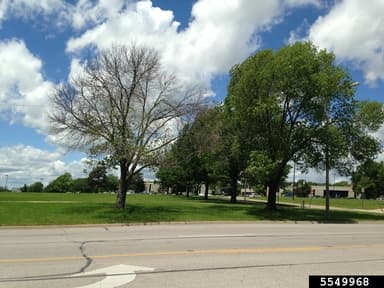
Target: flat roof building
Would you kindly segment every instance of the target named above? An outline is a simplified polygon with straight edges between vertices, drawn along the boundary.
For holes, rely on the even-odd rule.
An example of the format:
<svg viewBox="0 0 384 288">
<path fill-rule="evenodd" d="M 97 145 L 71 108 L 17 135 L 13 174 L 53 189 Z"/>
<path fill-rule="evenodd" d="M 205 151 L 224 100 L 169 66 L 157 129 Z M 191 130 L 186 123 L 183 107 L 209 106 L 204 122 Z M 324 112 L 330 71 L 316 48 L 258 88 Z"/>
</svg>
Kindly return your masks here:
<svg viewBox="0 0 384 288">
<path fill-rule="evenodd" d="M 354 198 L 355 194 L 353 190 L 352 191 L 352 186 L 336 186 L 330 185 L 329 188 L 330 197 L 333 198 Z M 312 185 L 310 191 L 310 196 L 319 197 L 325 197 L 326 187 L 325 185 Z"/>
</svg>

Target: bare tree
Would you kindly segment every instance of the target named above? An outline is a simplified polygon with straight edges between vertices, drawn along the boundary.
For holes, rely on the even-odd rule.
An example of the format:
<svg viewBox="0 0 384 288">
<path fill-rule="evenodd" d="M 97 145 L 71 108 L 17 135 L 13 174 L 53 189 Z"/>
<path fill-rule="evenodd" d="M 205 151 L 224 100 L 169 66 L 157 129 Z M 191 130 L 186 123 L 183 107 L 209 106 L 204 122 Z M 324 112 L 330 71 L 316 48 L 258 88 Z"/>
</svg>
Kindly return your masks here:
<svg viewBox="0 0 384 288">
<path fill-rule="evenodd" d="M 155 165 L 159 157 L 169 144 L 173 142 L 177 136 L 176 125 L 177 121 L 197 112 L 201 106 L 203 97 L 200 89 L 181 89 L 175 76 L 166 73 L 162 70 L 157 52 L 147 47 L 117 45 L 100 53 L 91 61 L 86 64 L 83 72 L 67 83 L 60 85 L 52 98 L 55 110 L 50 116 L 54 132 L 70 137 L 73 148 L 84 147 L 93 154 L 101 154 L 107 157 L 114 166 L 118 165 L 120 169 L 120 183 L 115 206 L 120 209 L 124 209 L 128 186 L 134 175 L 138 173 L 145 168 Z"/>
</svg>

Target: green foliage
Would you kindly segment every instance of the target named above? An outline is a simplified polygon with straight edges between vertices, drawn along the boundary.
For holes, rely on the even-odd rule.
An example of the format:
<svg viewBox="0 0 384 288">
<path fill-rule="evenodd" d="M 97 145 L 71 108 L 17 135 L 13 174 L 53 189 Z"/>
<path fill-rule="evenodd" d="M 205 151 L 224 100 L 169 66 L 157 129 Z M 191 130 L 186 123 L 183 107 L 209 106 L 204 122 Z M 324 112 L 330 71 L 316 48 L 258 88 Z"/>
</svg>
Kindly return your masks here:
<svg viewBox="0 0 384 288">
<path fill-rule="evenodd" d="M 295 196 L 300 197 L 308 197 L 311 191 L 310 192 L 311 185 L 304 180 L 300 179 L 295 183 L 294 192 Z"/>
<path fill-rule="evenodd" d="M 58 177 L 54 180 L 48 184 L 44 191 L 47 192 L 63 193 L 72 191 L 72 178 L 71 174 L 67 172 L 62 175 Z"/>
<path fill-rule="evenodd" d="M 145 184 L 144 181 L 143 176 L 140 172 L 139 174 L 135 174 L 132 179 L 128 187 L 128 190 L 131 190 L 137 193 L 139 193 L 144 192 L 145 188 Z"/>
<path fill-rule="evenodd" d="M 231 70 L 231 79 L 228 90 L 229 95 L 225 103 L 230 119 L 230 125 L 236 138 L 234 147 L 243 154 L 239 159 L 249 159 L 248 172 L 259 178 L 258 182 L 267 182 L 271 192 L 268 199 L 268 208 L 272 210 L 276 208 L 276 193 L 286 173 L 288 161 L 302 159 L 307 165 L 319 167 L 325 162 L 325 153 L 328 157 L 328 166 L 336 168 L 347 166 L 349 155 L 360 155 L 362 159 L 377 153 L 377 144 L 362 128 L 377 128 L 382 121 L 381 117 L 375 117 L 373 112 L 369 116 L 363 116 L 366 111 L 377 111 L 381 108 L 378 104 L 359 104 L 354 98 L 354 85 L 348 73 L 341 67 L 334 64 L 335 56 L 308 43 L 298 43 L 284 47 L 277 51 L 265 50 L 253 55 Z"/>
<path fill-rule="evenodd" d="M 370 130 L 371 131 L 375 131 L 379 129 L 384 121 L 384 116 L 383 103 L 372 101 L 360 101 L 357 106 L 357 114 L 356 119 L 360 126 L 364 129 Z"/>
<path fill-rule="evenodd" d="M 30 185 L 29 184 L 28 190 L 31 192 L 43 192 L 44 188 L 44 186 L 42 182 L 36 182 L 34 183 Z"/>
<path fill-rule="evenodd" d="M 380 128 L 384 115 L 381 103 L 365 101 L 360 103 L 354 97 L 356 83 L 352 82 L 350 75 L 341 67 L 336 65 L 334 55 L 307 42 L 286 46 L 277 51 L 264 50 L 248 58 L 244 62 L 233 67 L 230 72 L 231 77 L 228 89 L 228 95 L 223 106 L 217 107 L 199 115 L 194 123 L 185 128 L 180 138 L 173 147 L 158 173 L 160 180 L 169 186 L 173 184 L 187 184 L 208 181 L 222 182 L 224 186 L 231 185 L 231 201 L 235 203 L 240 177 L 246 177 L 249 184 L 269 187 L 268 209 L 276 209 L 276 193 L 289 172 L 289 162 L 301 160 L 304 170 L 310 167 L 336 169 L 345 174 L 350 173 L 353 161 L 363 162 L 374 157 L 380 150 L 379 142 L 368 133 Z"/>
<path fill-rule="evenodd" d="M 352 178 L 354 189 L 354 191 L 361 195 L 362 191 L 366 191 L 364 197 L 370 199 L 376 199 L 377 197 L 384 196 L 384 162 L 368 161 L 358 167 L 356 172 L 354 172 Z"/>
<path fill-rule="evenodd" d="M 119 184 L 119 178 L 117 176 L 113 175 L 107 175 L 106 182 L 106 187 L 105 185 L 106 191 L 114 192 L 118 190 Z"/>
<path fill-rule="evenodd" d="M 88 178 L 76 178 L 78 179 L 73 179 L 72 184 L 72 192 L 81 193 L 90 193 L 94 192 L 92 188 L 89 184 Z"/>
<path fill-rule="evenodd" d="M 274 162 L 269 158 L 268 158 L 267 154 L 260 151 L 253 151 L 252 153 L 251 151 L 248 167 L 246 171 L 247 175 L 252 176 L 250 177 L 251 183 L 256 184 L 266 184 L 271 176 L 270 175 L 276 171 L 276 163 Z"/>
<path fill-rule="evenodd" d="M 91 170 L 88 176 L 88 184 L 90 187 L 92 191 L 96 193 L 101 191 L 105 191 L 106 187 L 107 177 L 107 166 L 103 163 L 105 162 L 100 162 Z"/>
<path fill-rule="evenodd" d="M 220 119 L 220 111 L 217 107 L 200 112 L 193 123 L 184 126 L 180 136 L 174 144 L 166 157 L 160 166 L 157 172 L 157 177 L 160 181 L 163 187 L 169 187 L 186 189 L 186 187 L 198 188 L 203 182 L 207 187 L 211 184 L 215 183 L 223 178 L 219 176 L 222 171 L 219 167 L 222 167 L 222 154 L 220 137 L 218 127 Z"/>
<path fill-rule="evenodd" d="M 28 192 L 28 186 L 25 184 L 24 183 L 23 187 L 20 188 L 21 192 Z"/>
</svg>

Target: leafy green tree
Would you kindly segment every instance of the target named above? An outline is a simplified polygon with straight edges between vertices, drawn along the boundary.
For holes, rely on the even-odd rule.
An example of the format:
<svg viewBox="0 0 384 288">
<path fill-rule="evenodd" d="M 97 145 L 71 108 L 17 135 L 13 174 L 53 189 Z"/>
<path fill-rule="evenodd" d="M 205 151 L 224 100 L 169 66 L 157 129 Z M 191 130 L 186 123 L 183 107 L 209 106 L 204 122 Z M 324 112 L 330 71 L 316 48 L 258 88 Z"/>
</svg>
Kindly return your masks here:
<svg viewBox="0 0 384 288">
<path fill-rule="evenodd" d="M 220 154 L 218 163 L 220 163 L 222 173 L 226 176 L 230 189 L 231 203 L 237 203 L 237 196 L 239 192 L 239 188 L 238 184 L 241 179 L 241 176 L 247 167 L 250 151 L 250 140 L 247 136 L 248 129 L 243 125 L 243 121 L 238 116 L 238 112 L 232 103 L 233 99 L 231 97 L 227 97 L 218 122 L 219 124 L 219 138 L 221 143 L 219 148 Z"/>
<path fill-rule="evenodd" d="M 299 197 L 308 197 L 309 193 L 310 195 L 311 189 L 310 191 L 311 187 L 310 184 L 305 181 L 306 180 L 300 179 L 295 183 L 294 194 Z"/>
<path fill-rule="evenodd" d="M 36 182 L 28 186 L 28 192 L 43 192 L 44 188 L 44 186 L 42 182 Z"/>
<path fill-rule="evenodd" d="M 132 180 L 130 185 L 129 185 L 128 189 L 133 191 L 137 193 L 140 193 L 145 191 L 145 185 L 143 176 L 140 172 L 139 174 L 135 174 Z"/>
<path fill-rule="evenodd" d="M 249 161 L 248 162 L 248 166 L 246 170 L 246 174 L 248 179 L 248 183 L 254 185 L 258 185 L 267 186 L 269 179 L 276 169 L 276 163 L 272 162 L 266 155 L 257 151 L 253 151 L 250 155 Z M 286 165 L 285 169 L 281 176 L 280 183 L 283 183 L 288 175 L 290 169 L 290 165 Z"/>
<path fill-rule="evenodd" d="M 222 136 L 223 118 L 223 112 L 221 107 L 214 107 L 201 112 L 200 112 L 191 126 L 191 128 L 188 132 L 189 140 L 190 153 L 196 157 L 196 159 L 193 166 L 195 170 L 194 176 L 197 182 L 205 184 L 204 198 L 208 200 L 208 193 L 210 186 L 215 184 L 219 181 L 225 181 L 227 178 L 225 174 L 226 162 L 226 152 L 224 149 Z"/>
<path fill-rule="evenodd" d="M 92 187 L 89 184 L 89 179 L 87 178 L 76 178 L 78 179 L 73 179 L 72 184 L 72 190 L 73 192 L 84 193 L 92 193 L 93 191 Z"/>
<path fill-rule="evenodd" d="M 200 112 L 193 123 L 185 125 L 178 139 L 172 147 L 163 163 L 157 173 L 157 177 L 164 186 L 186 187 L 188 196 L 191 188 L 196 191 L 200 188 L 203 183 L 205 184 L 204 198 L 208 200 L 208 192 L 210 185 L 215 183 L 219 179 L 224 177 L 218 176 L 223 172 L 218 168 L 222 166 L 221 156 L 223 152 L 221 148 L 221 140 L 218 129 L 219 125 L 221 109 L 217 106 Z"/>
<path fill-rule="evenodd" d="M 236 130 L 238 145 L 244 156 L 239 158 L 246 159 L 246 165 L 252 170 L 259 170 L 257 161 L 248 161 L 252 151 L 266 163 L 265 167 L 267 171 L 263 176 L 269 188 L 267 209 L 276 210 L 276 194 L 280 186 L 289 161 L 303 159 L 310 165 L 316 165 L 325 159 L 324 155 L 333 155 L 328 160 L 332 159 L 333 163 L 325 163 L 329 167 L 335 167 L 336 160 L 345 159 L 348 153 L 353 155 L 362 154 L 353 145 L 357 145 L 359 141 L 373 143 L 366 133 L 360 138 L 362 130 L 352 123 L 357 122 L 356 114 L 359 104 L 354 98 L 354 86 L 350 76 L 342 67 L 336 65 L 334 55 L 324 50 L 318 50 L 312 43 L 305 42 L 284 47 L 277 51 L 267 50 L 259 52 L 231 70 L 231 78 L 228 90 L 229 94 L 226 101 L 227 111 L 231 112 L 232 129 Z M 353 140 L 351 145 L 347 144 L 346 139 Z M 244 164 L 237 166 L 243 168 Z"/>
<path fill-rule="evenodd" d="M 330 169 L 335 169 L 340 173 L 346 175 L 351 175 L 354 164 L 359 163 L 372 162 L 381 149 L 379 140 L 373 137 L 371 133 L 379 129 L 384 120 L 383 106 L 382 103 L 365 101 L 355 101 L 350 109 L 349 115 L 337 115 L 331 111 L 327 111 L 326 117 L 323 123 L 322 127 L 314 137 L 313 142 L 317 144 L 312 146 L 312 150 L 305 155 L 309 157 L 309 162 L 315 167 L 325 169 L 326 177 L 326 200 L 325 209 L 327 218 L 329 217 L 330 203 L 329 186 L 329 173 Z"/>
<path fill-rule="evenodd" d="M 107 178 L 107 167 L 104 162 L 100 162 L 91 170 L 88 176 L 88 184 L 91 188 L 93 192 L 97 193 L 102 191 L 105 190 L 106 186 Z"/>
<path fill-rule="evenodd" d="M 180 188 L 184 190 L 198 181 L 199 176 L 196 174 L 200 173 L 200 165 L 199 160 L 195 152 L 195 147 L 193 144 L 189 133 L 190 129 L 190 125 L 188 124 L 184 126 L 184 127 L 179 137 L 163 160 L 156 174 L 162 186 L 172 188 L 173 193 L 178 193 Z"/>
<path fill-rule="evenodd" d="M 45 192 L 51 192 L 60 193 L 71 192 L 72 190 L 72 178 L 71 174 L 67 172 L 62 175 L 58 177 L 47 185 L 45 189 Z"/>
<path fill-rule="evenodd" d="M 168 192 L 172 188 L 177 186 L 182 185 L 183 179 L 185 178 L 184 173 L 185 172 L 180 165 L 178 165 L 174 157 L 173 151 L 172 150 L 164 157 L 162 162 L 157 169 L 156 174 L 156 178 L 159 180 L 160 186 Z"/>
<path fill-rule="evenodd" d="M 117 176 L 113 175 L 107 175 L 106 182 L 106 191 L 114 192 L 118 191 L 119 185 L 119 178 Z"/>
<path fill-rule="evenodd" d="M 352 175 L 352 179 L 354 190 L 356 194 L 361 194 L 364 190 L 364 197 L 370 199 L 374 199 L 380 196 L 384 196 L 384 162 L 376 162 L 371 160 L 367 161 L 358 167 L 356 171 Z"/>
<path fill-rule="evenodd" d="M 27 184 L 24 184 L 20 189 L 21 192 L 28 192 L 28 188 Z"/>
</svg>

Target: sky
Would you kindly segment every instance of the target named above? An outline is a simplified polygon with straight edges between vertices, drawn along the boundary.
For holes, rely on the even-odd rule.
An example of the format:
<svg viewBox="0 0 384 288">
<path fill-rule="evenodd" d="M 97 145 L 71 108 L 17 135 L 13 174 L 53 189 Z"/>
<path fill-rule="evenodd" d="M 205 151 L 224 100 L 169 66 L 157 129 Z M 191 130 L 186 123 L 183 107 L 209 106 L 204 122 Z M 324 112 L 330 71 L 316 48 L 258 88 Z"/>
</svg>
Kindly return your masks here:
<svg viewBox="0 0 384 288">
<path fill-rule="evenodd" d="M 277 49 L 293 42 L 310 40 L 318 47 L 333 52 L 336 56 L 337 64 L 348 70 L 354 81 L 361 83 L 357 88 L 356 97 L 361 100 L 365 99 L 382 101 L 384 84 L 384 0 L 230 0 L 97 0 L 0 0 L 0 186 L 17 187 L 39 181 L 45 184 L 66 172 L 70 172 L 74 178 L 86 176 L 86 155 L 78 151 L 70 151 L 58 143 L 58 138 L 49 131 L 48 114 L 50 110 L 50 98 L 56 85 L 69 79 L 78 73 L 87 57 L 114 44 L 130 44 L 134 42 L 152 47 L 158 51 L 162 60 L 163 67 L 187 83 L 205 87 L 218 103 L 225 98 L 229 71 L 232 66 L 263 49 Z M 324 183 L 323 174 L 312 171 L 306 176 L 296 171 L 296 179 L 304 178 Z M 374 135 L 384 140 L 384 128 Z"/>
</svg>

